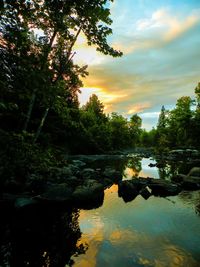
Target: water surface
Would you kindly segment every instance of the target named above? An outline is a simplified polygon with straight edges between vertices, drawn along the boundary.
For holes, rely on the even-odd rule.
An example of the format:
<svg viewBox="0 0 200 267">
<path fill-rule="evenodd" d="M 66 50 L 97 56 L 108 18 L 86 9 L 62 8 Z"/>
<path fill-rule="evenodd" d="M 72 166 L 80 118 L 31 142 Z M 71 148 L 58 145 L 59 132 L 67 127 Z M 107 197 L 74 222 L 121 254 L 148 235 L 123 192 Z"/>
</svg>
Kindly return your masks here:
<svg viewBox="0 0 200 267">
<path fill-rule="evenodd" d="M 103 205 L 97 209 L 85 210 L 78 210 L 71 207 L 46 206 L 40 205 L 17 210 L 1 209 L 0 232 L 0 266 L 11 267 L 22 266 L 35 267 L 62 267 L 66 266 L 85 267 L 174 267 L 200 267 L 200 191 L 190 192 L 184 192 L 174 197 L 162 198 L 151 196 L 147 201 L 138 195 L 133 201 L 126 203 L 118 195 L 118 186 L 114 184 L 106 190 Z M 119 156 L 110 157 L 106 156 L 87 157 L 87 167 L 107 169 L 105 168 L 113 168 L 123 173 L 123 180 L 130 179 L 138 179 L 135 177 L 153 177 L 157 179 L 169 179 L 176 173 L 187 173 L 191 166 L 186 163 L 181 164 L 161 162 L 160 167 L 148 167 L 150 163 L 155 164 L 156 160 L 137 157 L 133 155 L 129 157 Z"/>
<path fill-rule="evenodd" d="M 118 186 L 114 185 L 105 191 L 105 196 L 103 206 L 97 209 L 80 211 L 79 223 L 82 235 L 77 244 L 87 247 L 86 253 L 72 258 L 75 262 L 74 266 L 86 267 L 96 267 L 109 266 L 113 267 L 146 266 L 167 267 L 182 266 L 195 267 L 200 266 L 200 219 L 199 214 L 200 192 L 183 192 L 177 196 L 165 198 L 155 197 L 151 196 L 148 200 L 144 200 L 140 195 L 134 200 L 128 203 L 124 203 L 123 199 L 118 197 Z M 159 170 L 155 167 L 151 168 L 148 165 L 155 162 L 148 159 L 142 159 L 140 162 L 141 165 L 137 172 L 132 164 L 127 164 L 124 170 L 124 179 L 131 179 L 133 175 L 137 173 L 137 176 L 163 178 L 163 170 Z"/>
</svg>

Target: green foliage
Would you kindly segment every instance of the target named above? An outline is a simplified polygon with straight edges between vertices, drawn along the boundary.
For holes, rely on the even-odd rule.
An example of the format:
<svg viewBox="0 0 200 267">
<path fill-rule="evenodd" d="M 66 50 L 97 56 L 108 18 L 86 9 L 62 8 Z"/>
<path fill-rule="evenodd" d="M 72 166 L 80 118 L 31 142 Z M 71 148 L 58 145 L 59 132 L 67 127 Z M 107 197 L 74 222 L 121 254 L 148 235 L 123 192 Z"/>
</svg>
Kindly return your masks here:
<svg viewBox="0 0 200 267">
<path fill-rule="evenodd" d="M 94 45 L 98 51 L 115 57 L 123 54 L 119 51 L 115 50 L 107 43 L 107 38 L 112 32 L 110 26 L 112 22 L 110 18 L 110 11 L 106 6 L 109 0 L 40 1 L 25 1 L 10 0 L 1 2 L 0 11 L 0 26 L 1 30 L 0 43 L 0 119 L 1 131 L 0 135 L 1 141 L 1 176 L 5 179 L 13 177 L 20 180 L 24 180 L 33 172 L 37 171 L 41 172 L 50 166 L 59 162 L 55 157 L 55 147 L 61 147 L 66 151 L 97 151 L 102 152 L 104 148 L 110 148 L 109 129 L 106 116 L 103 112 L 103 106 L 95 96 L 85 111 L 79 110 L 78 93 L 83 85 L 81 79 L 87 75 L 87 66 L 78 66 L 73 61 L 75 44 L 80 33 L 84 35 L 89 45 Z"/>
<path fill-rule="evenodd" d="M 78 108 L 78 99 L 77 94 L 82 85 L 81 78 L 88 74 L 86 70 L 87 66 L 79 66 L 74 64 L 73 59 L 73 48 L 80 33 L 84 34 L 89 44 L 94 45 L 100 52 L 114 56 L 122 56 L 121 52 L 115 50 L 107 44 L 107 36 L 113 32 L 109 26 L 112 22 L 109 9 L 105 7 L 107 1 L 86 0 L 82 1 L 77 0 L 71 1 L 15 1 L 2 1 L 0 26 L 2 30 L 1 33 L 0 52 L 1 56 L 0 73 L 0 78 L 2 101 L 5 115 L 9 121 L 7 130 L 23 130 L 31 132 L 35 132 L 35 142 L 39 136 L 48 116 L 50 110 L 54 110 L 60 117 L 68 117 L 63 113 L 67 112 L 67 108 Z M 5 110 L 8 105 L 17 105 L 18 109 L 15 117 Z"/>
<path fill-rule="evenodd" d="M 189 96 L 183 96 L 177 100 L 176 106 L 173 110 L 169 111 L 165 110 L 164 106 L 162 106 L 156 130 L 155 131 L 155 146 L 158 152 L 163 152 L 167 151 L 172 148 L 181 147 L 194 147 L 199 148 L 200 144 L 199 145 L 200 127 L 200 111 L 199 106 L 200 84 L 195 88 L 196 99 L 192 100 Z M 146 141 L 149 137 L 149 133 L 143 133 L 144 136 L 142 138 L 145 140 L 141 141 L 149 143 Z"/>
<path fill-rule="evenodd" d="M 130 133 L 132 141 L 132 145 L 135 146 L 138 144 L 139 144 L 140 140 L 141 132 L 142 132 L 141 128 L 142 124 L 142 119 L 136 114 L 134 114 L 130 119 L 129 127 L 130 131 Z"/>
<path fill-rule="evenodd" d="M 110 128 L 111 136 L 112 148 L 115 149 L 120 149 L 126 147 L 131 146 L 131 139 L 128 122 L 123 116 L 114 112 L 111 114 L 110 121 Z"/>
<path fill-rule="evenodd" d="M 31 174 L 44 174 L 48 171 L 51 166 L 55 166 L 58 164 L 57 153 L 50 148 L 46 148 L 31 144 L 30 141 L 33 137 L 31 135 L 26 133 L 19 134 L 11 133 L 13 134 L 0 130 L 0 145 L 1 149 L 0 154 L 0 175 L 1 179 L 0 182 L 1 190 L 5 183 L 6 182 L 11 181 L 15 181 L 20 184 L 24 184 L 27 180 Z"/>
</svg>

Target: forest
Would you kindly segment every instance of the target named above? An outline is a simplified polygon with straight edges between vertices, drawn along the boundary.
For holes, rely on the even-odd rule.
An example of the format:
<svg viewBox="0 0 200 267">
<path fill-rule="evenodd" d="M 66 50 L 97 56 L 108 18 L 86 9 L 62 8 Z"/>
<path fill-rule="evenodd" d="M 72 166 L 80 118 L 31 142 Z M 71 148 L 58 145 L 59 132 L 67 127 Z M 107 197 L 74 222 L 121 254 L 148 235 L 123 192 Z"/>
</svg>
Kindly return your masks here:
<svg viewBox="0 0 200 267">
<path fill-rule="evenodd" d="M 128 119 L 117 113 L 105 114 L 104 105 L 94 93 L 85 105 L 80 107 L 78 96 L 80 89 L 83 85 L 82 78 L 88 76 L 87 65 L 81 66 L 74 63 L 73 59 L 74 53 L 74 46 L 80 33 L 86 36 L 88 45 L 94 45 L 101 53 L 115 57 L 122 57 L 122 52 L 114 49 L 108 44 L 107 37 L 112 34 L 110 14 L 110 10 L 106 6 L 107 0 L 85 1 L 24 1 L 10 0 L 1 2 L 0 13 L 0 96 L 0 145 L 1 149 L 0 156 L 0 169 L 1 183 L 5 183 L 7 179 L 19 177 L 23 181 L 31 172 L 41 172 L 50 167 L 63 164 L 65 154 L 112 154 L 119 150 L 141 147 L 152 147 L 157 151 L 161 153 L 177 147 L 199 147 L 198 138 L 200 134 L 200 83 L 195 89 L 196 98 L 192 100 L 189 96 L 184 96 L 177 100 L 176 107 L 172 110 L 167 110 L 162 106 L 157 126 L 149 132 L 142 128 L 142 120 L 138 114 L 134 114 Z"/>
</svg>

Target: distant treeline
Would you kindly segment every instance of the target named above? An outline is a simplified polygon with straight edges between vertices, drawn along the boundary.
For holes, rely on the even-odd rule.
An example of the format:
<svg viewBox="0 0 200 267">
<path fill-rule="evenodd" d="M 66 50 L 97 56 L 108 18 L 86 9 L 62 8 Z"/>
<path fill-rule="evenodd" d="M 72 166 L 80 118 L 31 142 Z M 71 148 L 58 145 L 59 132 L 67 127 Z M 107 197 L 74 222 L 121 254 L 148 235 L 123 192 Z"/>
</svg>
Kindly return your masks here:
<svg viewBox="0 0 200 267">
<path fill-rule="evenodd" d="M 195 100 L 188 96 L 184 96 L 178 99 L 175 108 L 172 110 L 166 110 L 164 106 L 162 106 L 158 121 L 157 127 L 148 132 L 143 130 L 140 137 L 141 143 L 145 146 L 151 146 L 155 147 L 159 151 L 166 151 L 172 148 L 181 148 L 187 147 L 200 148 L 200 100 L 200 82 L 195 89 Z"/>
</svg>

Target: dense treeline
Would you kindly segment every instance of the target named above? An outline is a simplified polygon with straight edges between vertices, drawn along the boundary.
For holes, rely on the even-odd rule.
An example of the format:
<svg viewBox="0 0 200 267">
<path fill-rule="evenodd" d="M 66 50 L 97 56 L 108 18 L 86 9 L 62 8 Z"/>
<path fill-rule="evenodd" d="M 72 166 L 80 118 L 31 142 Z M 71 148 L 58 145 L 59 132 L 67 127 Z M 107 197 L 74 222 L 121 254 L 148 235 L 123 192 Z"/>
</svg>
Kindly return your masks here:
<svg viewBox="0 0 200 267">
<path fill-rule="evenodd" d="M 191 110 L 192 100 L 188 97 L 184 97 L 178 100 L 176 107 L 173 111 L 166 111 L 163 106 L 157 128 L 147 132 L 141 129 L 142 119 L 136 114 L 128 120 L 121 115 L 116 113 L 105 115 L 104 107 L 96 95 L 92 95 L 84 107 L 79 107 L 78 94 L 82 85 L 82 78 L 88 75 L 87 66 L 80 66 L 74 63 L 74 46 L 80 33 L 84 35 L 89 45 L 94 45 L 101 53 L 115 57 L 122 56 L 121 52 L 113 49 L 107 42 L 107 36 L 112 33 L 110 26 L 112 22 L 110 18 L 110 12 L 107 6 L 109 0 L 89 0 L 57 1 L 45 0 L 28 1 L 9 0 L 1 1 L 0 10 L 0 137 L 0 159 L 1 163 L 0 174 L 4 181 L 9 177 L 19 177 L 23 180 L 29 174 L 38 169 L 40 173 L 52 166 L 62 164 L 61 152 L 66 153 L 104 153 L 137 146 L 154 146 L 161 150 L 171 147 L 183 145 L 199 146 L 198 141 L 200 121 L 200 85 L 196 89 L 196 107 Z"/>
<path fill-rule="evenodd" d="M 121 52 L 113 49 L 107 42 L 107 36 L 112 33 L 110 14 L 108 7 L 109 0 L 88 0 L 58 1 L 44 0 L 28 1 L 9 0 L 1 1 L 0 10 L 0 110 L 0 143 L 1 149 L 0 156 L 1 165 L 0 170 L 2 178 L 17 176 L 21 179 L 36 169 L 42 171 L 52 165 L 63 163 L 60 154 L 61 150 L 65 153 L 100 153 L 112 150 L 120 149 L 135 143 L 137 140 L 141 125 L 141 119 L 136 115 L 129 121 L 116 113 L 106 116 L 103 109 L 103 105 L 98 99 L 94 94 L 85 106 L 80 109 L 78 99 L 78 92 L 83 85 L 81 79 L 87 75 L 87 66 L 80 66 L 74 63 L 74 46 L 79 35 L 83 34 L 86 38 L 88 45 L 94 45 L 101 53 L 115 57 L 122 56 Z"/>
<path fill-rule="evenodd" d="M 152 146 L 156 147 L 157 151 L 166 151 L 172 148 L 199 148 L 200 146 L 199 138 L 200 134 L 200 82 L 195 89 L 195 99 L 193 100 L 188 96 L 184 96 L 178 99 L 175 107 L 172 111 L 167 110 L 162 106 L 158 122 L 156 129 L 153 129 L 149 132 L 143 131 L 141 135 L 141 141 L 144 145 L 148 146 Z"/>
</svg>

